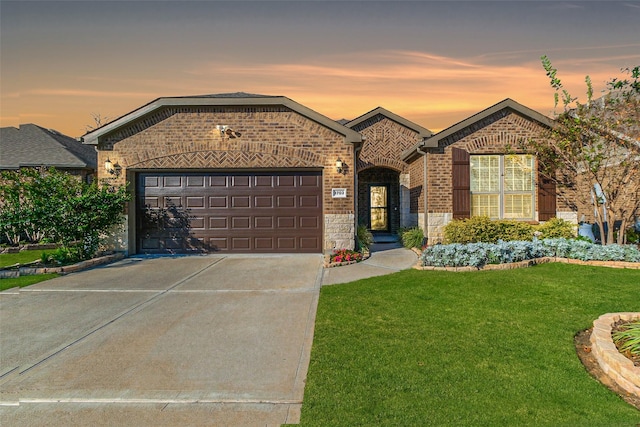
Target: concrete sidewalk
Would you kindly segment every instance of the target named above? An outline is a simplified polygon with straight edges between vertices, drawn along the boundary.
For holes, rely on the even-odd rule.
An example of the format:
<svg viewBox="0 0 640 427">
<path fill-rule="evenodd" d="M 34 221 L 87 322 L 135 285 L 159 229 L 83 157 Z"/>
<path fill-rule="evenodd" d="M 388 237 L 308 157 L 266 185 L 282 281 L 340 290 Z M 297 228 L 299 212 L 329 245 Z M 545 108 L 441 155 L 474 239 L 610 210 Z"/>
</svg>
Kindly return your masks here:
<svg viewBox="0 0 640 427">
<path fill-rule="evenodd" d="M 329 285 L 349 282 L 367 278 L 389 274 L 411 268 L 415 265 L 418 260 L 418 256 L 412 251 L 403 247 L 399 242 L 389 242 L 387 243 L 374 243 L 370 249 L 371 256 L 366 260 L 356 264 L 325 269 L 323 274 L 322 285 Z"/>
</svg>

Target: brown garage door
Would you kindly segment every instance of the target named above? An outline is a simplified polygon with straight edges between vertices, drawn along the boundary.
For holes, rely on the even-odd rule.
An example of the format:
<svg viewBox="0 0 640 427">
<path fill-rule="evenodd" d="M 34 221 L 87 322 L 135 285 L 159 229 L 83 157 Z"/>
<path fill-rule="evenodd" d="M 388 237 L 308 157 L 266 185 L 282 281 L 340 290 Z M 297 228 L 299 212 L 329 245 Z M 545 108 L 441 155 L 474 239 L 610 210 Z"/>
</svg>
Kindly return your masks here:
<svg viewBox="0 0 640 427">
<path fill-rule="evenodd" d="M 138 173 L 137 178 L 137 251 L 142 253 L 234 252 L 238 253 L 261 252 L 322 252 L 322 172 L 296 172 L 292 173 L 162 173 Z"/>
</svg>

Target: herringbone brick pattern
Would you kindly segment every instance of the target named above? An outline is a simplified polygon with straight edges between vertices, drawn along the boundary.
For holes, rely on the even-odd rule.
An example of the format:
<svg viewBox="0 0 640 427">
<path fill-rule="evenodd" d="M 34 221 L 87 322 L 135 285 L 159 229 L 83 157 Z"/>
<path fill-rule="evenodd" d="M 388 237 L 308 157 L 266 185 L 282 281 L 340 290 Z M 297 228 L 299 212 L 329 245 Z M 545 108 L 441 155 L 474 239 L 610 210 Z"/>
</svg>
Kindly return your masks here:
<svg viewBox="0 0 640 427">
<path fill-rule="evenodd" d="M 357 171 L 359 171 L 373 167 L 384 167 L 393 169 L 399 172 L 406 170 L 407 164 L 401 160 L 401 156 L 404 151 L 414 146 L 419 140 L 418 133 L 380 114 L 378 114 L 370 119 L 359 124 L 354 129 L 364 135 L 366 139 L 358 158 Z"/>
</svg>

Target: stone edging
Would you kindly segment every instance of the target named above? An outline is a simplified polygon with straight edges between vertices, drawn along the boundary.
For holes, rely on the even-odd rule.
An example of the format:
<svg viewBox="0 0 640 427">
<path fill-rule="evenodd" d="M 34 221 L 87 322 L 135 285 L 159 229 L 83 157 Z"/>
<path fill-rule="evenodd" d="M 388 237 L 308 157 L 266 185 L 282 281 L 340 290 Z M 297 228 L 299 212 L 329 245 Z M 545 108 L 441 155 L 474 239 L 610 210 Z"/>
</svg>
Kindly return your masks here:
<svg viewBox="0 0 640 427">
<path fill-rule="evenodd" d="M 506 270 L 518 268 L 528 267 L 540 264 L 555 262 L 570 264 L 608 267 L 612 268 L 633 269 L 640 269 L 640 263 L 617 261 L 585 261 L 573 259 L 554 257 L 545 257 L 511 263 L 497 264 L 487 264 L 481 268 L 471 266 L 457 267 L 448 267 L 422 266 L 420 261 L 412 268 L 419 270 L 428 270 L 458 272 L 465 272 L 487 270 Z"/>
<path fill-rule="evenodd" d="M 51 273 L 66 274 L 83 270 L 97 266 L 107 264 L 124 258 L 124 253 L 116 253 L 95 258 L 70 265 L 58 267 L 20 267 L 15 270 L 4 270 L 0 271 L 0 278 L 10 278 L 28 275 L 34 275 Z"/>
<path fill-rule="evenodd" d="M 619 352 L 616 347 L 611 336 L 613 325 L 620 320 L 627 321 L 640 319 L 640 313 L 611 313 L 600 316 L 593 324 L 594 326 L 590 339 L 592 346 L 592 352 L 605 374 L 626 391 L 640 397 L 640 367 L 634 366 L 633 362 Z"/>
</svg>

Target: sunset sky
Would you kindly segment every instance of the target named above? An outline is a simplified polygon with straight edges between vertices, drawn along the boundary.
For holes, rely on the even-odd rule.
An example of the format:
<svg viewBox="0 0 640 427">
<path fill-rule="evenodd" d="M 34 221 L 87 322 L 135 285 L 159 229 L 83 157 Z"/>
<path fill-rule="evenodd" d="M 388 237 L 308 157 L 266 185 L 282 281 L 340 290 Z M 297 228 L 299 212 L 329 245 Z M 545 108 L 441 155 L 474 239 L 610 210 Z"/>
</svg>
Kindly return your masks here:
<svg viewBox="0 0 640 427">
<path fill-rule="evenodd" d="M 548 54 L 561 79 L 575 96 L 585 97 L 584 76 L 590 74 L 598 95 L 610 77 L 620 76 L 620 69 L 640 64 L 640 2 L 584 1 L 561 2 L 355 1 L 240 1 L 230 2 L 208 1 L 0 1 L 0 114 L 2 127 L 33 122 L 77 138 L 93 123 L 92 113 L 115 119 L 158 97 L 241 92 L 286 96 L 333 119 L 353 119 L 379 105 L 436 132 L 508 97 L 549 116 L 553 111 L 553 95 L 539 57 Z"/>
</svg>

